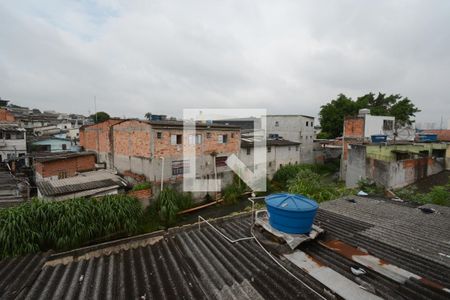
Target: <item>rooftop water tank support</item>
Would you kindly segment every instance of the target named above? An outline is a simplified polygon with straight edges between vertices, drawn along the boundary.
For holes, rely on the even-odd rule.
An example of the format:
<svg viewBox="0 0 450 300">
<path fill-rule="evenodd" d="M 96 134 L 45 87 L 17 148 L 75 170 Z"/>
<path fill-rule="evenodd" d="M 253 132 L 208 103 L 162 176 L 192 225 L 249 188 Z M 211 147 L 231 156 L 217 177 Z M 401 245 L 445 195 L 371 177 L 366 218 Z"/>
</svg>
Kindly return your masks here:
<svg viewBox="0 0 450 300">
<path fill-rule="evenodd" d="M 319 205 L 314 201 L 304 196 L 292 194 L 273 194 L 266 197 L 266 202 L 270 225 L 276 229 L 283 232 L 293 234 L 303 234 L 308 233 L 311 231 L 314 219 Z"/>
</svg>

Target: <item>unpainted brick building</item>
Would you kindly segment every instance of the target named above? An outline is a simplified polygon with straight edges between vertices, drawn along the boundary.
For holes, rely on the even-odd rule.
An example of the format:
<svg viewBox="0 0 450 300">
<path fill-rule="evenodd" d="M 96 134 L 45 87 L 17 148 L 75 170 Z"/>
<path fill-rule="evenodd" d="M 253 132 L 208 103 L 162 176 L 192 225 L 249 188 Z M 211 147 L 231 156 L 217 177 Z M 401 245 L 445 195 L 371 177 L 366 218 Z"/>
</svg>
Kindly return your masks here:
<svg viewBox="0 0 450 300">
<path fill-rule="evenodd" d="M 179 121 L 116 120 L 112 122 L 98 124 L 81 128 L 80 133 L 80 143 L 84 148 L 98 152 L 99 156 L 99 162 L 105 162 L 108 168 L 115 169 L 122 174 L 134 174 L 140 176 L 144 176 L 146 180 L 153 182 L 156 189 L 161 180 L 177 186 L 182 182 L 183 175 L 192 168 L 189 159 L 183 157 L 183 145 L 189 145 L 191 149 L 195 149 L 196 165 L 196 178 L 207 179 L 213 179 L 216 173 L 225 185 L 232 181 L 232 173 L 225 163 L 226 159 L 232 154 L 238 155 L 240 150 L 240 131 L 238 127 L 216 124 L 195 124 L 196 135 L 183 136 L 183 122 Z M 192 151 L 190 155 L 194 155 Z"/>
<path fill-rule="evenodd" d="M 95 152 L 82 152 L 78 153 L 65 153 L 54 155 L 49 153 L 34 158 L 35 164 L 34 163 L 36 181 L 58 179 L 62 179 L 75 176 L 80 172 L 83 172 L 95 170 L 96 156 Z"/>
</svg>

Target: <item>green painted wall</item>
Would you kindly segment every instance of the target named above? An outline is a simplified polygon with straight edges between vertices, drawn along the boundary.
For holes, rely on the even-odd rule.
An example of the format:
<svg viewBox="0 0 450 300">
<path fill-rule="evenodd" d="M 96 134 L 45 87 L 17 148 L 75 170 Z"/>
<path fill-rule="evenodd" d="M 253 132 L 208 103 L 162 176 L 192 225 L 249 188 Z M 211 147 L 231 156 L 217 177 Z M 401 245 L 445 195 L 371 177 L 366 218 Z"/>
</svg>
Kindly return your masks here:
<svg viewBox="0 0 450 300">
<path fill-rule="evenodd" d="M 421 151 L 429 150 L 430 155 L 433 149 L 447 149 L 447 145 L 440 143 L 422 143 L 418 144 L 398 145 L 366 145 L 367 152 L 366 157 L 386 161 L 396 161 L 396 154 L 392 150 L 407 151 L 413 153 L 419 154 L 420 150 Z M 447 155 L 449 155 L 448 152 L 447 150 Z"/>
</svg>

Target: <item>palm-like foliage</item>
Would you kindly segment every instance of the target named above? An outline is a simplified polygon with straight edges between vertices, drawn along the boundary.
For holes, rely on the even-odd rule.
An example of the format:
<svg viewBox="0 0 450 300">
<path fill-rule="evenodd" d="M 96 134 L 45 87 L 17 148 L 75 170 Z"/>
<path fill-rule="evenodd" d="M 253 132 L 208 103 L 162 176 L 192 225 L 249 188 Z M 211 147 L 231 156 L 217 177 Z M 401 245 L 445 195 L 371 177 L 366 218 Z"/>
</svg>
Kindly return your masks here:
<svg viewBox="0 0 450 300">
<path fill-rule="evenodd" d="M 25 204 L 15 207 L 0 210 L 0 257 L 13 256 L 51 249 L 64 250 L 80 246 L 94 239 L 116 233 L 130 233 L 136 231 L 139 220 L 143 212 L 141 205 L 138 200 L 124 195 L 114 195 L 96 199 L 88 199 L 80 198 L 58 202 L 54 202 L 35 199 Z"/>
</svg>

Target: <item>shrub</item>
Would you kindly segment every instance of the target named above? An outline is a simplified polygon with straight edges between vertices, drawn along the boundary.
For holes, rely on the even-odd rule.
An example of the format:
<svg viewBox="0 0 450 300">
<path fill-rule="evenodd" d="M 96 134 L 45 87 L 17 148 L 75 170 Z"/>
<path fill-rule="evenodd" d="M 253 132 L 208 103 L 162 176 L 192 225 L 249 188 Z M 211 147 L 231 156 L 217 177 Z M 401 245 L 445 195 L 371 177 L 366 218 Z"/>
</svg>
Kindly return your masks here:
<svg viewBox="0 0 450 300">
<path fill-rule="evenodd" d="M 143 183 L 139 183 L 133 186 L 132 191 L 136 191 L 150 189 L 152 186 L 150 182 L 141 182 Z"/>
<path fill-rule="evenodd" d="M 65 250 L 83 245 L 90 241 L 107 235 L 119 233 L 131 233 L 137 230 L 139 219 L 143 212 L 142 207 L 138 200 L 124 195 L 116 195 L 93 199 L 80 198 L 56 202 L 35 199 L 19 206 L 0 210 L 0 257 L 13 256 L 51 249 L 60 250 Z"/>
<path fill-rule="evenodd" d="M 223 192 L 222 192 L 225 205 L 226 204 L 233 204 L 239 201 L 239 200 L 241 196 L 245 191 L 247 187 L 245 183 L 237 176 L 235 175 L 233 178 L 233 183 L 224 188 Z"/>
<path fill-rule="evenodd" d="M 191 193 L 184 194 L 177 191 L 171 188 L 165 188 L 158 196 L 156 203 L 156 208 L 159 212 L 160 219 L 166 226 L 173 224 L 176 220 L 177 213 L 182 210 L 192 207 L 193 202 Z"/>
<path fill-rule="evenodd" d="M 339 169 L 339 165 L 333 162 L 333 163 L 321 165 L 322 164 L 302 164 L 286 165 L 280 168 L 274 175 L 272 180 L 272 184 L 276 187 L 281 190 L 286 189 L 288 185 L 288 181 L 294 179 L 301 171 L 308 170 L 317 174 L 322 175 L 331 173 L 335 173 Z"/>
<path fill-rule="evenodd" d="M 321 202 L 334 199 L 341 197 L 345 195 L 351 194 L 355 191 L 345 188 L 344 186 L 335 184 L 324 184 L 321 180 L 321 176 L 307 168 L 306 169 L 299 171 L 294 179 L 288 182 L 288 190 L 290 193 L 299 194 L 306 196 L 318 202 Z"/>
</svg>

